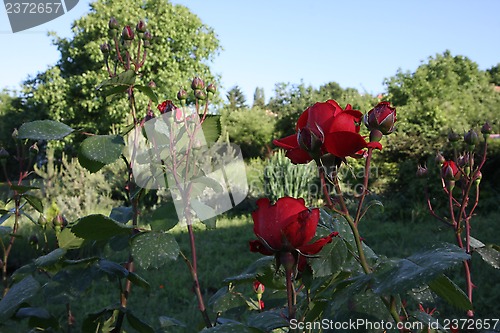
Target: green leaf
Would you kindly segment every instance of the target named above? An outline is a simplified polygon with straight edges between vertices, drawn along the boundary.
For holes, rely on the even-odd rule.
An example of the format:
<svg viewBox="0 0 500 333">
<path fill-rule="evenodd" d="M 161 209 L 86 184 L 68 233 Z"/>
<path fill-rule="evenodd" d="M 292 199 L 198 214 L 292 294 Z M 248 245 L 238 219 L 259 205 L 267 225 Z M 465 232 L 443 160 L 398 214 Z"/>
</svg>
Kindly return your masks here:
<svg viewBox="0 0 500 333">
<path fill-rule="evenodd" d="M 134 84 L 135 83 L 136 75 L 135 71 L 130 69 L 102 82 L 102 83 L 97 86 L 96 89 L 98 90 L 105 86 L 122 85 L 126 86 L 130 86 Z"/>
<path fill-rule="evenodd" d="M 160 207 L 156 208 L 152 215 L 151 219 L 149 223 L 153 230 L 160 230 L 167 231 L 173 228 L 179 222 L 179 218 L 176 211 L 175 206 L 173 202 L 165 202 Z"/>
<path fill-rule="evenodd" d="M 472 305 L 469 300 L 465 293 L 452 281 L 444 275 L 440 275 L 438 278 L 428 283 L 429 288 L 447 302 L 461 310 L 466 311 L 472 309 Z"/>
<path fill-rule="evenodd" d="M 59 247 L 68 250 L 73 249 L 80 248 L 84 241 L 84 239 L 77 237 L 73 232 L 72 234 L 71 229 L 67 228 L 64 228 L 61 232 L 57 234 L 57 238 Z"/>
<path fill-rule="evenodd" d="M 132 207 L 128 207 L 120 206 L 121 207 L 116 207 L 112 209 L 109 217 L 114 220 L 121 223 L 125 224 L 133 218 L 133 212 Z"/>
<path fill-rule="evenodd" d="M 246 300 L 242 294 L 229 290 L 227 286 L 222 288 L 209 300 L 209 304 L 213 307 L 213 311 L 217 313 L 218 312 L 225 312 L 232 309 L 240 307 L 242 308 L 246 308 Z"/>
<path fill-rule="evenodd" d="M 118 94 L 124 93 L 129 87 L 130 86 L 122 85 L 118 85 L 120 86 L 115 86 L 111 88 L 107 89 L 103 91 L 103 95 L 106 97 L 109 97 Z"/>
<path fill-rule="evenodd" d="M 343 240 L 339 238 L 334 238 L 331 243 L 326 245 L 319 254 L 319 258 L 314 258 L 309 261 L 314 272 L 314 276 L 318 277 L 322 277 L 336 274 L 342 270 L 342 266 L 346 260 L 348 255 L 347 248 Z"/>
<path fill-rule="evenodd" d="M 29 327 L 41 329 L 53 328 L 57 330 L 59 329 L 59 324 L 57 319 L 49 313 L 46 309 L 42 308 L 28 307 L 20 308 L 15 315 L 16 319 L 23 319 L 27 318 L 29 319 L 28 323 Z"/>
<path fill-rule="evenodd" d="M 34 262 L 37 267 L 47 267 L 51 266 L 55 264 L 62 258 L 63 258 L 67 251 L 63 248 L 57 248 L 51 252 L 46 255 L 38 257 Z"/>
<path fill-rule="evenodd" d="M 98 263 L 98 268 L 110 276 L 121 278 L 125 278 L 129 275 L 129 271 L 121 265 L 115 262 L 104 259 L 100 259 Z"/>
<path fill-rule="evenodd" d="M 14 215 L 10 213 L 8 213 L 3 215 L 0 218 L 0 224 L 4 223 L 4 222 L 10 218 L 10 216 Z"/>
<path fill-rule="evenodd" d="M 0 301 L 0 323 L 10 318 L 16 311 L 19 306 L 23 303 L 27 301 L 31 298 L 37 293 L 40 288 L 40 284 L 30 275 L 21 280 L 19 283 L 13 285 L 11 289 L 7 293 Z"/>
<path fill-rule="evenodd" d="M 202 130 L 205 137 L 206 142 L 209 144 L 217 141 L 221 134 L 221 130 L 220 117 L 219 115 L 207 115 L 205 119 L 202 124 Z"/>
<path fill-rule="evenodd" d="M 39 187 L 30 186 L 16 185 L 10 185 L 10 189 L 17 192 L 17 193 L 22 194 L 27 192 L 33 189 L 39 189 Z"/>
<path fill-rule="evenodd" d="M 78 160 L 81 166 L 88 170 L 90 173 L 94 173 L 98 171 L 103 168 L 106 165 L 102 163 L 97 161 L 94 161 L 84 156 L 80 150 L 78 153 Z"/>
<path fill-rule="evenodd" d="M 143 278 L 137 274 L 133 272 L 129 272 L 127 279 L 134 284 L 148 290 L 150 289 L 150 284 Z"/>
<path fill-rule="evenodd" d="M 74 129 L 62 123 L 56 121 L 50 120 L 38 120 L 26 123 L 25 123 L 19 128 L 18 133 L 18 138 L 22 139 L 45 140 L 58 140 L 63 138 L 72 133 Z"/>
<path fill-rule="evenodd" d="M 453 244 L 444 243 L 430 250 L 415 254 L 405 259 L 393 260 L 389 261 L 382 265 L 380 269 L 372 274 L 373 282 L 372 286 L 375 293 L 380 294 L 396 294 L 404 292 L 416 286 L 424 284 L 434 279 L 449 268 L 471 258 L 464 250 Z"/>
<path fill-rule="evenodd" d="M 154 92 L 151 87 L 148 86 L 136 85 L 133 87 L 144 93 L 154 104 L 158 104 L 158 98 Z"/>
<path fill-rule="evenodd" d="M 8 227 L 0 226 L 0 235 L 8 235 L 12 232 L 12 228 L 10 227 Z"/>
<path fill-rule="evenodd" d="M 247 320 L 247 324 L 252 327 L 257 328 L 265 332 L 270 332 L 277 328 L 288 327 L 289 323 L 283 315 L 282 310 L 278 310 L 274 311 L 267 311 L 253 315 Z"/>
<path fill-rule="evenodd" d="M 153 328 L 141 320 L 137 317 L 129 310 L 126 313 L 126 317 L 128 322 L 132 328 L 141 333 L 153 333 L 155 332 Z"/>
<path fill-rule="evenodd" d="M 41 213 L 43 213 L 43 204 L 41 200 L 41 199 L 32 195 L 24 194 L 23 196 L 30 205 L 36 210 Z"/>
<path fill-rule="evenodd" d="M 122 153 L 123 149 L 125 145 L 123 137 L 118 135 L 97 135 L 86 138 L 83 142 L 80 147 L 80 151 L 83 156 L 88 159 L 92 161 L 96 161 L 105 164 L 110 164 L 117 160 Z"/>
<path fill-rule="evenodd" d="M 163 316 L 161 316 L 158 318 L 160 322 L 160 327 L 163 329 L 165 329 L 169 327 L 174 326 L 186 327 L 186 325 L 182 322 L 174 318 Z"/>
<path fill-rule="evenodd" d="M 477 248 L 475 251 L 480 254 L 480 255 L 484 261 L 493 267 L 497 269 L 500 269 L 500 251 L 496 250 L 493 245 L 488 245 L 486 246 L 481 248 Z"/>
<path fill-rule="evenodd" d="M 152 267 L 157 269 L 172 260 L 176 259 L 180 251 L 178 243 L 172 235 L 162 232 L 145 232 L 135 236 L 132 240 L 132 254 L 134 258 L 141 267 L 146 268 Z"/>
<path fill-rule="evenodd" d="M 107 307 L 97 312 L 88 314 L 83 321 L 82 326 L 82 332 L 87 333 L 106 332 L 110 332 L 111 328 L 110 326 L 114 321 L 120 310 L 120 305 L 118 304 L 116 305 Z M 109 315 L 109 319 L 107 318 Z"/>
<path fill-rule="evenodd" d="M 265 271 L 269 270 L 272 266 L 274 262 L 274 257 L 266 256 L 259 259 L 253 263 L 242 273 L 238 275 L 229 277 L 223 280 L 226 283 L 249 282 L 253 282 L 258 275 L 262 275 Z"/>
<path fill-rule="evenodd" d="M 114 236 L 121 235 L 130 235 L 132 232 L 132 228 L 124 225 L 100 214 L 94 214 L 78 219 L 75 224 L 70 230 L 78 237 L 88 240 L 107 240 Z"/>
</svg>

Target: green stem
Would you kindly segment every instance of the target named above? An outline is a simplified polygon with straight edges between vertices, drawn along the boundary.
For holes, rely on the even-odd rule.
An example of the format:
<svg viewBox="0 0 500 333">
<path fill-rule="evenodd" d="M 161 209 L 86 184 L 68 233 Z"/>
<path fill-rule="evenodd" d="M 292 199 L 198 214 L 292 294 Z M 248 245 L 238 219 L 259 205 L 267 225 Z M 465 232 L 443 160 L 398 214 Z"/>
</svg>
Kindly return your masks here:
<svg viewBox="0 0 500 333">
<path fill-rule="evenodd" d="M 373 149 L 374 148 L 368 148 L 368 154 L 365 163 L 364 178 L 363 189 L 358 206 L 355 219 L 354 220 L 354 224 L 357 226 L 360 221 L 361 216 L 362 208 L 366 195 L 368 191 L 368 186 L 370 171 L 370 166 Z"/>
</svg>

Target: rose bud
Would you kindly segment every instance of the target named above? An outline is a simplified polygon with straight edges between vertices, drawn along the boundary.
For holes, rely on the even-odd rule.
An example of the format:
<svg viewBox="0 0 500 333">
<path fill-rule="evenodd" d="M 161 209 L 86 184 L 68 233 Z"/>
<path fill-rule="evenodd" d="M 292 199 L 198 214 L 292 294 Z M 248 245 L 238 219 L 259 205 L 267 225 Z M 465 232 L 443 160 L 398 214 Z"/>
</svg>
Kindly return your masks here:
<svg viewBox="0 0 500 333">
<path fill-rule="evenodd" d="M 390 102 L 381 102 L 367 113 L 364 117 L 364 122 L 366 126 L 369 130 L 378 130 L 385 135 L 392 133 L 394 130 L 394 125 L 396 121 L 396 109 L 390 106 Z"/>
<path fill-rule="evenodd" d="M 110 45 L 108 43 L 104 43 L 100 45 L 100 49 L 101 51 L 104 55 L 108 55 L 110 52 Z"/>
<path fill-rule="evenodd" d="M 424 166 L 418 165 L 416 175 L 418 177 L 426 177 L 428 173 L 428 169 L 427 168 L 424 164 Z"/>
<path fill-rule="evenodd" d="M 444 156 L 439 152 L 438 151 L 435 158 L 435 162 L 440 165 L 442 165 L 446 160 Z"/>
<path fill-rule="evenodd" d="M 445 161 L 443 164 L 441 171 L 441 175 L 445 180 L 454 181 L 459 179 L 461 175 L 460 171 L 456 165 L 454 161 Z"/>
<path fill-rule="evenodd" d="M 177 99 L 183 101 L 181 100 L 186 100 L 188 95 L 186 91 L 183 89 L 182 89 L 178 91 L 177 95 Z"/>
<path fill-rule="evenodd" d="M 300 147 L 311 155 L 318 155 L 321 151 L 321 147 L 323 143 L 324 137 L 320 131 L 317 132 L 317 134 L 312 130 L 306 127 L 304 127 L 298 131 L 297 139 Z"/>
<path fill-rule="evenodd" d="M 122 38 L 125 40 L 133 40 L 134 38 L 134 33 L 131 27 L 129 26 L 125 26 L 122 31 Z"/>
<path fill-rule="evenodd" d="M 257 294 L 263 294 L 265 290 L 265 285 L 258 281 L 254 281 L 253 286 L 254 292 Z"/>
<path fill-rule="evenodd" d="M 117 20 L 113 17 L 111 17 L 108 23 L 108 25 L 109 29 L 114 30 L 120 29 L 119 28 L 119 24 Z"/>
<path fill-rule="evenodd" d="M 141 20 L 137 23 L 136 27 L 136 31 L 139 33 L 145 33 L 146 31 L 146 27 L 147 29 L 146 23 L 142 20 Z"/>
<path fill-rule="evenodd" d="M 449 142 L 454 143 L 454 142 L 458 142 L 461 138 L 460 134 L 456 133 L 452 130 L 451 130 L 448 135 L 448 138 Z"/>
<path fill-rule="evenodd" d="M 199 100 L 205 100 L 207 97 L 206 93 L 202 90 L 195 90 L 195 98 Z"/>
<path fill-rule="evenodd" d="M 479 139 L 478 135 L 475 131 L 471 129 L 464 135 L 464 140 L 468 146 L 469 150 L 473 150 L 475 146 L 479 143 Z"/>
<path fill-rule="evenodd" d="M 195 77 L 192 82 L 191 87 L 194 90 L 200 90 L 204 88 L 204 83 L 202 79 L 198 77 Z"/>
<path fill-rule="evenodd" d="M 492 128 L 491 126 L 487 121 L 481 128 L 481 133 L 482 133 L 484 138 L 487 139 L 492 132 Z"/>
<path fill-rule="evenodd" d="M 206 90 L 208 94 L 209 93 L 215 94 L 216 90 L 217 90 L 216 86 L 212 83 L 211 83 L 207 86 Z"/>
</svg>

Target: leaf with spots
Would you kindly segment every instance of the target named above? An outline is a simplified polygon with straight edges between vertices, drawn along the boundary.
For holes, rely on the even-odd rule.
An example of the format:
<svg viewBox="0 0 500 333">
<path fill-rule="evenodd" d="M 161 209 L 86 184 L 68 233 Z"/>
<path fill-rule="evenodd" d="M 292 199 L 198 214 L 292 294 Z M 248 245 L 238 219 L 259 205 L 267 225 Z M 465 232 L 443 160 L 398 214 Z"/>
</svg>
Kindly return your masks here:
<svg viewBox="0 0 500 333">
<path fill-rule="evenodd" d="M 0 321 L 4 322 L 6 320 L 12 316 L 20 305 L 28 300 L 33 297 L 37 293 L 40 288 L 39 282 L 34 279 L 30 274 L 18 283 L 14 284 L 13 286 L 1 300 L 0 303 Z"/>
<path fill-rule="evenodd" d="M 18 133 L 18 138 L 22 139 L 43 140 L 58 140 L 63 138 L 72 133 L 75 130 L 63 123 L 51 120 L 37 120 L 31 122 L 25 123 L 19 128 Z"/>
<path fill-rule="evenodd" d="M 120 156 L 125 145 L 123 137 L 118 135 L 96 135 L 88 138 L 83 141 L 80 148 L 80 152 L 83 157 L 89 160 L 99 162 L 103 164 L 110 164 L 117 160 Z"/>
<path fill-rule="evenodd" d="M 139 265 L 144 268 L 154 268 L 158 269 L 170 261 L 176 259 L 180 251 L 178 243 L 172 235 L 164 232 L 143 232 L 132 239 L 132 255 Z"/>
</svg>

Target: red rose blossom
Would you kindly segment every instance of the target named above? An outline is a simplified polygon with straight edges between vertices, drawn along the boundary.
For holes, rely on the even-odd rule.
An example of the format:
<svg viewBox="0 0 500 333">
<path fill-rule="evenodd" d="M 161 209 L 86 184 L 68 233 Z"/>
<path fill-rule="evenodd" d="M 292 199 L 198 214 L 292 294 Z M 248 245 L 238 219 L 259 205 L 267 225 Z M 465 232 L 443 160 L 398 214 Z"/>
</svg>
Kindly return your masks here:
<svg viewBox="0 0 500 333">
<path fill-rule="evenodd" d="M 303 199 L 297 199 L 289 197 L 284 197 L 277 200 L 273 206 L 268 199 L 264 198 L 257 200 L 258 209 L 251 214 L 254 221 L 254 232 L 259 239 L 250 242 L 250 250 L 253 252 L 259 252 L 265 255 L 271 255 L 280 252 L 288 252 L 297 251 L 306 255 L 312 255 L 318 253 L 327 243 L 331 242 L 332 238 L 336 233 L 333 233 L 314 242 L 310 243 L 316 233 L 316 230 L 319 219 L 319 209 L 308 209 Z"/>
<path fill-rule="evenodd" d="M 296 126 L 296 134 L 280 139 L 274 140 L 273 143 L 277 146 L 287 150 L 286 156 L 289 157 L 294 164 L 301 164 L 310 162 L 315 156 L 330 153 L 338 157 L 342 158 L 355 155 L 361 150 L 370 146 L 381 150 L 382 146 L 378 143 L 367 143 L 363 137 L 359 134 L 362 115 L 360 111 L 351 109 L 353 108 L 348 104 L 345 109 L 341 108 L 335 100 L 328 100 L 327 102 L 317 103 L 305 110 L 298 119 Z"/>
</svg>

